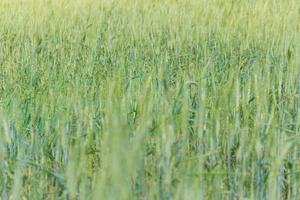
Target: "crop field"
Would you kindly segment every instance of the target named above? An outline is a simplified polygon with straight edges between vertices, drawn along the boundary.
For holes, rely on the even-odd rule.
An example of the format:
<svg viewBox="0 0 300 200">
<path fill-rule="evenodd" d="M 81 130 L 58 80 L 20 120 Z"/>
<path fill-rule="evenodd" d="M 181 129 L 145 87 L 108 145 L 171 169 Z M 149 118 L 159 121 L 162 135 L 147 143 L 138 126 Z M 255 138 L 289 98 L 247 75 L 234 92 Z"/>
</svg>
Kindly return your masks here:
<svg viewBox="0 0 300 200">
<path fill-rule="evenodd" d="M 54 199 L 79 200 L 85 199 L 106 200 L 185 200 L 204 199 L 221 200 L 300 199 L 300 0 L 0 0 L 0 200 Z"/>
</svg>

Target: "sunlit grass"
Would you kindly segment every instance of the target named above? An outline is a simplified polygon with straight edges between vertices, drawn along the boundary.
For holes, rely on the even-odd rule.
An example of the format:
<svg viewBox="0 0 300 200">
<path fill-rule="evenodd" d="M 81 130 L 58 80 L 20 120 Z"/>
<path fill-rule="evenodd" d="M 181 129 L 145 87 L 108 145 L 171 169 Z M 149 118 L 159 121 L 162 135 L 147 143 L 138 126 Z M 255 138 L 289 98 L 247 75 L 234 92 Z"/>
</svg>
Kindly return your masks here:
<svg viewBox="0 0 300 200">
<path fill-rule="evenodd" d="M 1 199 L 254 199 L 299 199 L 300 177 L 299 143 L 300 113 L 300 3 L 296 0 L 235 1 L 223 0 L 168 0 L 164 1 L 146 0 L 75 0 L 71 1 L 57 0 L 0 0 L 0 187 Z"/>
</svg>

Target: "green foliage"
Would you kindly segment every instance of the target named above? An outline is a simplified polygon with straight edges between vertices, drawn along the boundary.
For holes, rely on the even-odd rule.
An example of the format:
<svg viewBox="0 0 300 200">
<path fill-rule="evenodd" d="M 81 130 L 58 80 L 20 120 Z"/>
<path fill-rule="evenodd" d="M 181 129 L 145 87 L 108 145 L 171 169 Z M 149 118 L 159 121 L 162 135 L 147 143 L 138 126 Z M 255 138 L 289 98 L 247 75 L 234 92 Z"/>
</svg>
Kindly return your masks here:
<svg viewBox="0 0 300 200">
<path fill-rule="evenodd" d="M 299 199 L 300 177 L 299 141 L 300 137 L 300 28 L 299 4 L 297 0 L 234 1 L 222 0 L 166 0 L 162 1 L 150 0 L 75 0 L 71 1 L 57 0 L 0 0 L 0 199 Z"/>
</svg>

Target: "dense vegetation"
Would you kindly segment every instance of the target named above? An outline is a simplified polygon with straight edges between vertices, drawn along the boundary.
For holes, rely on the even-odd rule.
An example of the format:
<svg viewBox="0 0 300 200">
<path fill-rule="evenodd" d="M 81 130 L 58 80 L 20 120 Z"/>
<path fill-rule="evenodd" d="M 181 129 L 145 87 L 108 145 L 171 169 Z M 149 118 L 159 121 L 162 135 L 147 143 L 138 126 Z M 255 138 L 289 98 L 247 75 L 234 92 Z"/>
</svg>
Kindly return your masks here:
<svg viewBox="0 0 300 200">
<path fill-rule="evenodd" d="M 0 187 L 1 199 L 252 199 L 300 199 L 300 12 L 299 0 L 241 0 L 235 1 L 223 0 L 75 0 L 0 0 Z"/>
</svg>

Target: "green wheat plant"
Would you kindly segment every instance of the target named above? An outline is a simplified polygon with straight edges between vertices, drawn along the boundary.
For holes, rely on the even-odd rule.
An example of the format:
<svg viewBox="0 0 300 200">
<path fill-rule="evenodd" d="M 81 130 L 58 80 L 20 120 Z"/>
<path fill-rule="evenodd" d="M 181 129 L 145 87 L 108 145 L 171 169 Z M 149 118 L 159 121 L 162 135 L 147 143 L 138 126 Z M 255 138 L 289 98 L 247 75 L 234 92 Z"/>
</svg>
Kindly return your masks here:
<svg viewBox="0 0 300 200">
<path fill-rule="evenodd" d="M 103 199 L 178 200 L 209 199 L 279 199 L 300 199 L 300 5 L 298 0 L 106 0 L 0 0 L 0 199 Z"/>
</svg>

